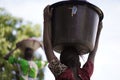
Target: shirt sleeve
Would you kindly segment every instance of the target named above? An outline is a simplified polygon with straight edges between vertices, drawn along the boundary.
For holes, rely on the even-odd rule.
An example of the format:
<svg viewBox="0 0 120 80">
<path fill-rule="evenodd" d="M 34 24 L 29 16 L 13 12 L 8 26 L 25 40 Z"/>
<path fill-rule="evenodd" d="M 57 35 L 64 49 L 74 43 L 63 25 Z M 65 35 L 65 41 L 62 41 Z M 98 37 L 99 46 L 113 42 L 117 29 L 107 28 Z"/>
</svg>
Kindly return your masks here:
<svg viewBox="0 0 120 80">
<path fill-rule="evenodd" d="M 90 78 L 93 73 L 94 65 L 91 61 L 90 61 L 88 61 L 84 64 L 83 68 L 88 74 Z"/>
<path fill-rule="evenodd" d="M 53 74 L 54 74 L 55 77 L 59 76 L 59 75 L 67 69 L 67 66 L 63 64 L 56 58 L 54 59 L 50 62 L 48 66 Z"/>
<path fill-rule="evenodd" d="M 39 61 L 35 61 L 36 65 L 37 63 L 38 68 L 41 68 L 42 66 L 42 61 L 41 60 Z"/>
<path fill-rule="evenodd" d="M 17 62 L 17 59 L 12 56 L 10 56 L 8 60 L 9 63 L 13 64 Z"/>
<path fill-rule="evenodd" d="M 38 68 L 42 68 L 46 66 L 48 62 L 47 61 L 37 60 L 34 62 L 37 64 Z"/>
</svg>

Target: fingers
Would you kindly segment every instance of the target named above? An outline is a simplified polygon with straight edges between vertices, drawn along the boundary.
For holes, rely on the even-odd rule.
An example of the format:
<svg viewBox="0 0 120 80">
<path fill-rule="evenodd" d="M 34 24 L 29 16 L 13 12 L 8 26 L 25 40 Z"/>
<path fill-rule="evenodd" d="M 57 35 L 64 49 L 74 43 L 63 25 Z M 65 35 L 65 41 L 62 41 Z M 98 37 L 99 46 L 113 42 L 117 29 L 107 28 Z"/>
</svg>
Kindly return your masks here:
<svg viewBox="0 0 120 80">
<path fill-rule="evenodd" d="M 48 6 L 45 7 L 44 12 L 44 19 L 45 21 L 50 20 L 51 20 L 52 12 L 52 7 L 51 9 L 49 4 Z"/>
<path fill-rule="evenodd" d="M 50 11 L 50 5 L 47 5 L 44 10 L 44 13 L 49 13 Z"/>
</svg>

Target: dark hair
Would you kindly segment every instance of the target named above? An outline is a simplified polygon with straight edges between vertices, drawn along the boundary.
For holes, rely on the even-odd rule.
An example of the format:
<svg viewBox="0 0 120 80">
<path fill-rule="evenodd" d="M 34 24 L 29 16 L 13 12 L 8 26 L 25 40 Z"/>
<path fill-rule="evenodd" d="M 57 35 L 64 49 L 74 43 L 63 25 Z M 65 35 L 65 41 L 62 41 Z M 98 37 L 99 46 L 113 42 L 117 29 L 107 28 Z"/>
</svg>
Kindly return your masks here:
<svg viewBox="0 0 120 80">
<path fill-rule="evenodd" d="M 77 49 L 73 47 L 67 47 L 61 52 L 60 59 L 61 63 L 64 64 L 69 67 L 76 67 L 74 66 L 79 67 L 81 66 L 79 65 L 81 65 L 79 61 L 79 57 Z"/>
<path fill-rule="evenodd" d="M 25 49 L 24 57 L 27 59 L 32 59 L 33 57 L 33 49 L 32 49 L 28 47 L 26 48 Z"/>
<path fill-rule="evenodd" d="M 32 49 L 28 47 L 26 49 L 25 47 L 25 52 L 32 51 Z"/>
</svg>

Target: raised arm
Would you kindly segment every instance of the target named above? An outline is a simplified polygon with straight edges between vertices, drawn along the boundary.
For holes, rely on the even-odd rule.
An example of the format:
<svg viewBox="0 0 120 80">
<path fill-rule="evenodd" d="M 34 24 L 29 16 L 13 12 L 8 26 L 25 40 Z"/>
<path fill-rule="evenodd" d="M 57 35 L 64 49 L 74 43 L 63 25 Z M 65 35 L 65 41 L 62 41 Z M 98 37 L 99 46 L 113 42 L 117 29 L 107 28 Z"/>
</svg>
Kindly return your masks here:
<svg viewBox="0 0 120 80">
<path fill-rule="evenodd" d="M 100 22 L 99 25 L 97 35 L 96 39 L 95 46 L 93 50 L 93 51 L 90 52 L 88 58 L 88 60 L 92 62 L 93 64 L 94 62 L 95 57 L 98 47 L 99 39 L 102 27 L 103 27 L 102 22 Z"/>
<path fill-rule="evenodd" d="M 16 45 L 16 48 L 11 51 L 4 56 L 4 59 L 8 60 L 9 56 L 11 56 L 15 50 L 19 48 L 21 45 L 19 41 Z"/>
<path fill-rule="evenodd" d="M 18 47 L 17 47 L 11 51 L 4 56 L 4 59 L 8 60 L 9 56 L 11 56 L 13 53 Z"/>
<path fill-rule="evenodd" d="M 48 5 L 44 10 L 44 29 L 43 40 L 45 52 L 46 56 L 48 60 L 48 62 L 49 62 L 55 58 L 56 56 L 54 54 L 51 42 L 51 34 L 50 30 L 51 26 L 51 18 L 52 12 L 51 14 L 52 10 L 51 12 Z"/>
</svg>

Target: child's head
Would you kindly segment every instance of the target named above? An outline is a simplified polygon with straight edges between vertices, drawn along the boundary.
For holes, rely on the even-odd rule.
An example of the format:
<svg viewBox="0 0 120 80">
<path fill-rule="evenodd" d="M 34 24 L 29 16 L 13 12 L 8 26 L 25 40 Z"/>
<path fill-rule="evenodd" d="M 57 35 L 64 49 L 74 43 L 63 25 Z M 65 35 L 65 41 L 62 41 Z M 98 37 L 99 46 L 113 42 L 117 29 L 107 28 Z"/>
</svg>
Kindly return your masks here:
<svg viewBox="0 0 120 80">
<path fill-rule="evenodd" d="M 74 66 L 79 67 L 81 66 L 79 65 L 81 65 L 79 61 L 79 57 L 77 49 L 73 47 L 67 47 L 61 52 L 60 59 L 61 63 L 64 64 L 69 67 L 76 67 Z"/>
</svg>

